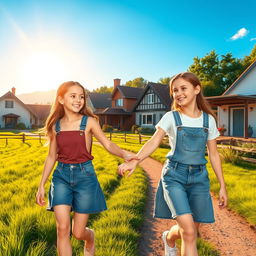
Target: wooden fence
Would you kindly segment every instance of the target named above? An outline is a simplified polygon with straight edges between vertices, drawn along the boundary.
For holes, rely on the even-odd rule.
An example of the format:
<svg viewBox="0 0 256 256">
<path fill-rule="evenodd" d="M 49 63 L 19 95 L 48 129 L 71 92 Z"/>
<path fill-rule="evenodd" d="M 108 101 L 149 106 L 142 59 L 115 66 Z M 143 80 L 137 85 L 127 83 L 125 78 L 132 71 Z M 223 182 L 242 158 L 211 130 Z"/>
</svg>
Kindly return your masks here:
<svg viewBox="0 0 256 256">
<path fill-rule="evenodd" d="M 228 148 L 237 151 L 245 153 L 250 153 L 254 155 L 256 155 L 256 147 L 247 148 L 243 147 L 237 146 L 238 143 L 242 144 L 245 143 L 256 143 L 256 140 L 248 140 L 246 141 L 239 138 L 233 139 L 235 138 L 231 138 L 227 139 L 217 139 L 218 147 L 221 148 Z M 112 133 L 106 133 L 106 136 L 111 140 L 117 139 L 119 140 L 123 140 L 124 142 L 137 143 L 141 144 L 147 141 L 151 138 L 151 135 L 143 135 L 139 133 L 138 134 L 122 133 L 114 133 L 110 132 Z M 10 140 L 15 139 L 21 140 L 24 144 L 26 141 L 33 140 L 37 140 L 42 144 L 43 140 L 47 139 L 46 138 L 46 137 L 39 133 L 39 134 L 26 133 L 18 134 L 8 134 L 0 133 L 0 140 L 5 140 L 5 144 L 7 147 L 9 139 Z M 162 143 L 168 145 L 168 138 L 167 136 L 164 138 Z"/>
</svg>

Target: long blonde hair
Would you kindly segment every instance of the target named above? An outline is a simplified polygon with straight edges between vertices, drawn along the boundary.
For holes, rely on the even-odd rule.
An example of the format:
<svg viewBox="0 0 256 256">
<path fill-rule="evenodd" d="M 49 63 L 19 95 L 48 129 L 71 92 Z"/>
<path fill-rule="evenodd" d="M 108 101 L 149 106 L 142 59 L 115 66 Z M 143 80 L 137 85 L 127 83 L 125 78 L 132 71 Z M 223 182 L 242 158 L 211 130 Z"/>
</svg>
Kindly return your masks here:
<svg viewBox="0 0 256 256">
<path fill-rule="evenodd" d="M 196 102 L 199 110 L 203 111 L 213 116 L 215 119 L 216 121 L 216 116 L 211 107 L 204 97 L 203 94 L 202 90 L 202 86 L 197 76 L 194 74 L 190 72 L 183 72 L 176 75 L 171 79 L 169 84 L 170 86 L 170 95 L 173 96 L 173 82 L 178 79 L 181 78 L 192 84 L 195 87 L 199 85 L 200 87 L 200 91 L 197 95 L 196 98 Z M 172 106 L 171 108 L 172 110 L 176 110 L 180 112 L 182 112 L 182 110 L 181 108 L 175 99 L 173 98 Z"/>
<path fill-rule="evenodd" d="M 92 110 L 87 106 L 86 101 L 88 97 L 88 95 L 85 90 L 83 86 L 80 83 L 72 81 L 67 81 L 69 82 L 65 82 L 60 85 L 57 91 L 55 100 L 53 105 L 52 105 L 50 113 L 46 121 L 45 125 L 42 129 L 42 130 L 50 140 L 53 136 L 53 126 L 56 124 L 57 120 L 61 119 L 64 115 L 65 113 L 63 105 L 59 103 L 59 97 L 63 98 L 66 93 L 68 89 L 75 85 L 79 86 L 82 88 L 84 97 L 84 104 L 83 108 L 79 111 L 80 114 L 90 116 L 97 119 L 99 118 L 95 115 L 94 115 Z"/>
</svg>

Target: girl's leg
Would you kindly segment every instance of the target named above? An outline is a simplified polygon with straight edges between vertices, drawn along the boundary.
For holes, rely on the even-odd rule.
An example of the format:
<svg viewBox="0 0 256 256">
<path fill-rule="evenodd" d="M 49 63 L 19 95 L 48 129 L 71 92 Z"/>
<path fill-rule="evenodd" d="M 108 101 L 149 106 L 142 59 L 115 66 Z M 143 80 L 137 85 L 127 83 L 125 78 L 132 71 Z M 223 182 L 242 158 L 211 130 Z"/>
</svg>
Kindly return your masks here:
<svg viewBox="0 0 256 256">
<path fill-rule="evenodd" d="M 86 228 L 87 222 L 88 222 L 89 214 L 83 214 L 75 212 L 73 218 L 73 228 L 72 232 L 74 237 L 79 240 L 83 240 L 86 242 L 85 247 L 86 245 L 85 249 L 93 256 L 94 254 L 94 233 L 92 229 Z"/>
<path fill-rule="evenodd" d="M 185 214 L 180 216 L 179 215 L 176 219 L 177 223 L 178 223 L 180 236 L 182 241 L 181 246 L 181 256 L 198 256 L 196 244 L 197 234 L 197 228 L 194 222 L 191 214 Z"/>
<path fill-rule="evenodd" d="M 57 233 L 57 245 L 58 255 L 61 256 L 72 256 L 72 250 L 70 240 L 70 211 L 71 207 L 67 205 L 56 205 L 58 206 L 54 206 L 54 212 L 56 221 Z"/>
<path fill-rule="evenodd" d="M 175 225 L 173 225 L 168 233 L 167 237 L 166 238 L 167 242 L 170 247 L 174 247 L 175 246 L 175 242 L 176 240 L 181 238 L 180 229 L 179 225 L 177 224 Z M 194 222 L 194 223 L 198 232 L 199 228 L 200 223 L 196 222 Z"/>
</svg>

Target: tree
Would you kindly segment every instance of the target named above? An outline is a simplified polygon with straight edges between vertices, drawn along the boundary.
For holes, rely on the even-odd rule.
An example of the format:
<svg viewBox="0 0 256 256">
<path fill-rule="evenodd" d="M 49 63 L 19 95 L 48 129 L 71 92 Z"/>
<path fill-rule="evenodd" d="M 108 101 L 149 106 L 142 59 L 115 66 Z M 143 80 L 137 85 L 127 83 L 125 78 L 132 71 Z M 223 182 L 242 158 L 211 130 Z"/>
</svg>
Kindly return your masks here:
<svg viewBox="0 0 256 256">
<path fill-rule="evenodd" d="M 103 94 L 112 93 L 113 89 L 113 87 L 102 86 L 98 88 L 93 90 L 92 92 L 95 93 L 99 93 Z"/>
<path fill-rule="evenodd" d="M 169 85 L 169 83 L 171 79 L 171 77 L 163 77 L 165 78 L 160 78 L 158 82 L 159 83 L 166 85 Z"/>
<path fill-rule="evenodd" d="M 242 58 L 242 62 L 241 60 L 244 70 L 254 61 L 256 60 L 256 44 L 255 44 L 249 56 L 245 56 L 243 60 Z"/>
<path fill-rule="evenodd" d="M 147 82 L 144 78 L 140 77 L 136 78 L 132 80 L 127 81 L 125 85 L 125 86 L 136 87 L 140 88 L 144 88 Z"/>
</svg>

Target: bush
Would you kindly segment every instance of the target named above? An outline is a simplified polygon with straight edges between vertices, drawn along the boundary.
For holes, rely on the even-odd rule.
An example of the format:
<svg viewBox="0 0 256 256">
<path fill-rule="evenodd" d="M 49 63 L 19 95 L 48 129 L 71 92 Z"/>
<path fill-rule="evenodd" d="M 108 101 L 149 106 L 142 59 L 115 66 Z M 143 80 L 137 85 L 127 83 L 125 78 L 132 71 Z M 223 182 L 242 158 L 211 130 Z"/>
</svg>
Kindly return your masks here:
<svg viewBox="0 0 256 256">
<path fill-rule="evenodd" d="M 26 128 L 25 124 L 21 122 L 22 123 L 18 123 L 16 126 L 16 129 L 22 130 L 26 129 Z"/>
<path fill-rule="evenodd" d="M 131 127 L 132 134 L 133 133 L 138 133 L 138 128 L 139 128 L 141 127 L 135 124 Z"/>
<path fill-rule="evenodd" d="M 139 127 L 141 128 L 138 128 L 138 131 L 143 134 L 153 134 L 155 130 L 154 128 L 143 127 Z"/>
<path fill-rule="evenodd" d="M 225 148 L 227 149 L 221 149 L 220 152 L 221 159 L 226 163 L 238 164 L 241 160 L 241 158 L 238 153 L 238 152 L 235 151 L 231 149 Z"/>
<path fill-rule="evenodd" d="M 113 130 L 113 126 L 106 124 L 105 123 L 102 127 L 103 132 L 112 132 Z"/>
</svg>

